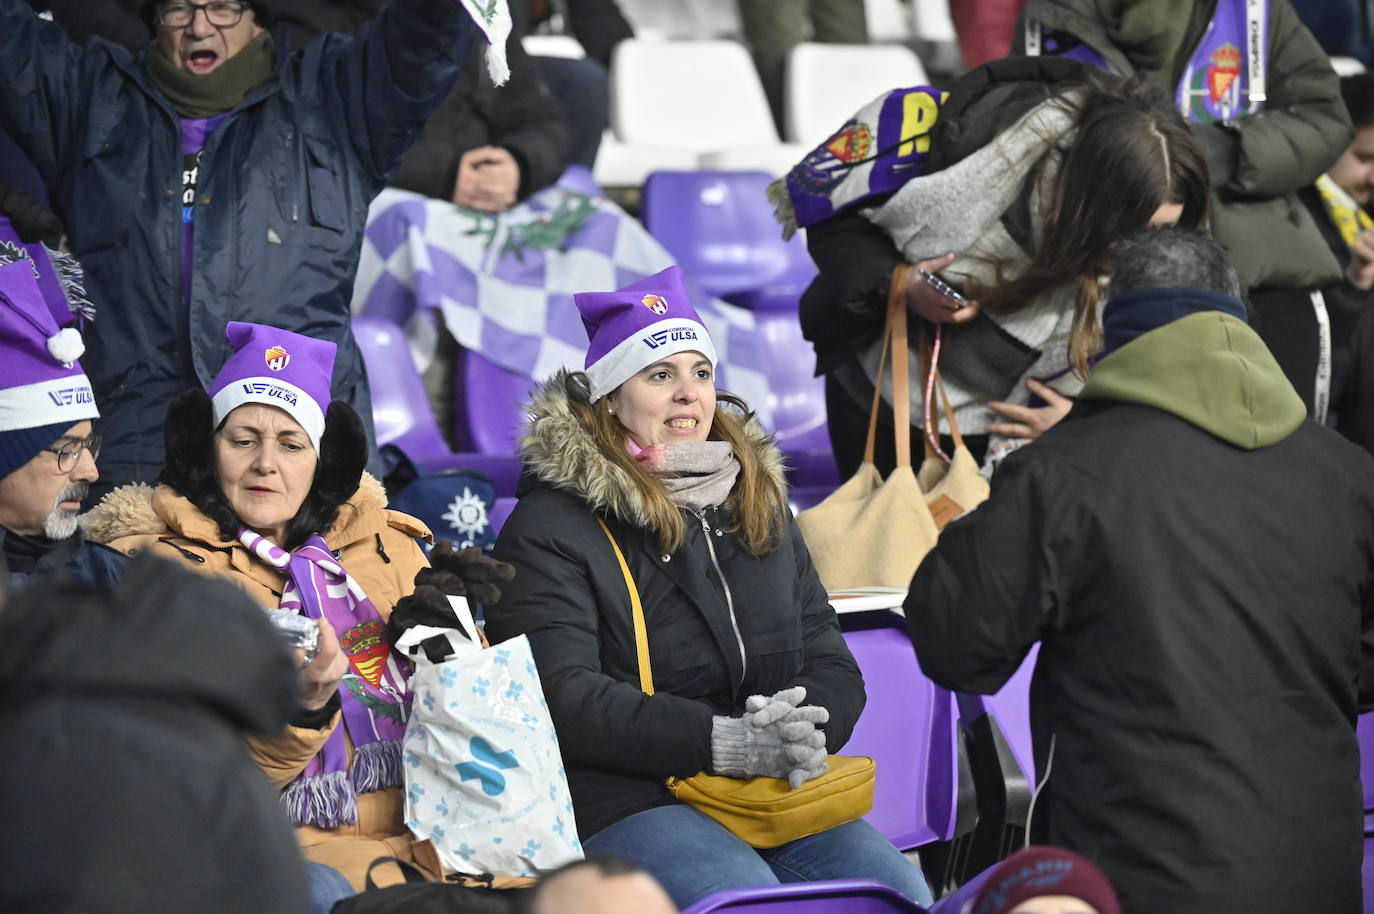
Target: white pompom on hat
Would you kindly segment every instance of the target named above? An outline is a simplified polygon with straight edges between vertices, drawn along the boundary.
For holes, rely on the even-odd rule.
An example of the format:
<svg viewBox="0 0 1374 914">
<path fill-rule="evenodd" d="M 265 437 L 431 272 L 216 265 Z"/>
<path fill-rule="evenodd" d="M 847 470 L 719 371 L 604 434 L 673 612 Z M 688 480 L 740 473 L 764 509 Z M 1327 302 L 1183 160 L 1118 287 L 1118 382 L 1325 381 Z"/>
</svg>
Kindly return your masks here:
<svg viewBox="0 0 1374 914">
<path fill-rule="evenodd" d="M 50 430 L 58 427 L 57 435 L 74 424 L 99 417 L 91 385 L 77 361 L 85 349 L 79 332 L 72 328 L 60 329 L 41 292 L 27 259 L 0 265 L 0 356 L 6 367 L 0 379 L 0 439 L 0 478 L 18 468 L 55 440 Z"/>
</svg>

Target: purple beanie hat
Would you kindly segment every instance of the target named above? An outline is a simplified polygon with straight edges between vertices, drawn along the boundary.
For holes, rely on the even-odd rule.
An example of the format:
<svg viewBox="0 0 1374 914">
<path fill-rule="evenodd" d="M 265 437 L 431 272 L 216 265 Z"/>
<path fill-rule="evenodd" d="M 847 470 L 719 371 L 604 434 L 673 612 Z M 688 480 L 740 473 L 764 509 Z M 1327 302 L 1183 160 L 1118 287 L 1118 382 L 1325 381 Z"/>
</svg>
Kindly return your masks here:
<svg viewBox="0 0 1374 914">
<path fill-rule="evenodd" d="M 584 292 L 573 295 L 590 341 L 584 368 L 591 382 L 591 397 L 594 402 L 613 391 L 642 369 L 673 354 L 685 351 L 699 351 L 715 366 L 717 354 L 708 332 L 687 296 L 679 266 L 671 267 L 614 292 Z"/>
<path fill-rule="evenodd" d="M 219 426 L 234 408 L 249 402 L 278 407 L 293 417 L 305 431 L 318 455 L 324 427 L 324 414 L 331 400 L 331 382 L 337 344 L 265 325 L 242 322 L 229 322 L 226 328 L 226 338 L 235 351 L 222 367 L 210 388 L 215 428 Z"/>
<path fill-rule="evenodd" d="M 33 267 L 27 259 L 0 265 L 0 356 L 6 365 L 0 385 L 0 479 L 22 466 L 74 424 L 99 417 L 91 385 L 77 361 L 85 349 L 79 332 L 73 328 L 59 328 L 35 278 Z"/>
</svg>

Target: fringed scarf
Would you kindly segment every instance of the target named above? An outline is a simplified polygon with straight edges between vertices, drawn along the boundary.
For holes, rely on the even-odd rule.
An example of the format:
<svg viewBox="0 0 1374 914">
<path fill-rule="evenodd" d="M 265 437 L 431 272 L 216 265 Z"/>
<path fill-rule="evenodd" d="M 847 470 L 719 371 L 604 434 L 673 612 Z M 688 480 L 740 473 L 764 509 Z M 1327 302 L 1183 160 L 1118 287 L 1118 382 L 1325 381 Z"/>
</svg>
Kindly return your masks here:
<svg viewBox="0 0 1374 914">
<path fill-rule="evenodd" d="M 239 540 L 259 558 L 286 573 L 287 580 L 279 607 L 294 610 L 312 619 L 326 618 L 336 632 L 351 667 L 341 681 L 342 726 L 335 728 L 323 747 L 282 793 L 282 803 L 294 824 L 330 828 L 357 823 L 357 795 L 402 785 L 400 742 L 404 733 L 409 699 L 409 663 L 392 649 L 384 620 L 357 583 L 341 566 L 322 538 L 315 535 L 291 553 L 246 528 L 239 530 Z M 345 731 L 354 748 L 353 764 L 348 770 Z"/>
<path fill-rule="evenodd" d="M 731 491 L 741 468 L 729 443 L 725 441 L 679 442 L 642 448 L 627 438 L 627 448 L 634 459 L 645 466 L 667 488 L 670 499 L 677 505 L 696 511 L 723 504 Z"/>
</svg>

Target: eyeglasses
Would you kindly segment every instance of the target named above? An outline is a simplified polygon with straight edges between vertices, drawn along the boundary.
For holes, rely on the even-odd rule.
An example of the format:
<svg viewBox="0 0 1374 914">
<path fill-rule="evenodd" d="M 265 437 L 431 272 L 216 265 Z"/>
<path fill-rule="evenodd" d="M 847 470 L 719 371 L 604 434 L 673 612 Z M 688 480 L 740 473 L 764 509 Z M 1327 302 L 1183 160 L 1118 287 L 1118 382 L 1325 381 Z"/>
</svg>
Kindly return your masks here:
<svg viewBox="0 0 1374 914">
<path fill-rule="evenodd" d="M 160 25 L 167 28 L 180 28 L 189 26 L 193 22 L 196 12 L 203 10 L 209 23 L 216 27 L 233 27 L 241 21 L 245 8 L 245 4 L 236 0 L 212 0 L 207 3 L 173 2 L 161 6 L 157 12 L 157 18 Z"/>
<path fill-rule="evenodd" d="M 76 439 L 66 439 L 60 446 L 44 449 L 50 453 L 56 454 L 59 473 L 68 474 L 74 469 L 79 461 L 83 451 L 88 451 L 93 461 L 97 459 L 102 445 L 102 437 L 98 435 L 92 435 L 86 438 Z"/>
</svg>

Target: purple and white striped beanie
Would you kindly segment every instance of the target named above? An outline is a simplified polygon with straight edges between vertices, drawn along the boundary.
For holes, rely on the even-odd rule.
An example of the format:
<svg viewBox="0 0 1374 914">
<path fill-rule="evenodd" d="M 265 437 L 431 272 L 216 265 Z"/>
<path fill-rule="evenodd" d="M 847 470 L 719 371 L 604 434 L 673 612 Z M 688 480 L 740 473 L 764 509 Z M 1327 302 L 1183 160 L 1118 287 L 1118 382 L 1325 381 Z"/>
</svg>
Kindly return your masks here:
<svg viewBox="0 0 1374 914">
<path fill-rule="evenodd" d="M 77 361 L 84 352 L 84 342 L 75 328 L 59 328 L 43 296 L 29 260 L 17 260 L 0 266 L 0 358 L 6 364 L 0 384 L 0 479 L 11 474 L 57 440 L 77 422 L 99 418 L 91 385 Z"/>
<path fill-rule="evenodd" d="M 210 388 L 214 424 L 217 429 L 232 410 L 247 403 L 256 403 L 280 408 L 293 417 L 305 431 L 318 455 L 325 422 L 325 412 L 331 400 L 332 373 L 337 348 L 335 343 L 265 325 L 245 322 L 228 322 L 225 336 L 235 351 L 221 369 Z"/>
<path fill-rule="evenodd" d="M 594 402 L 610 393 L 642 369 L 671 355 L 685 351 L 699 351 L 715 366 L 718 360 L 710 335 L 686 294 L 680 268 L 672 265 L 659 273 L 633 283 L 617 291 L 575 293 L 574 299 L 590 341 L 584 369 L 591 382 L 591 397 Z"/>
</svg>

